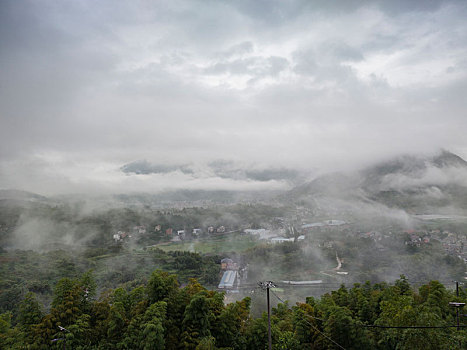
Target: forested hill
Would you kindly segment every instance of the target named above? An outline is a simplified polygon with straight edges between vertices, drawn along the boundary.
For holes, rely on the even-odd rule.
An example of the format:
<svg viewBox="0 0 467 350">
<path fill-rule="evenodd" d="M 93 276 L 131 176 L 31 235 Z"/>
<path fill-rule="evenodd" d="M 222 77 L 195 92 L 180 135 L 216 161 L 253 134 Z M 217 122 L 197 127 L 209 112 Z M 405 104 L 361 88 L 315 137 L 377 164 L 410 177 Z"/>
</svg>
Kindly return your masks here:
<svg viewBox="0 0 467 350">
<path fill-rule="evenodd" d="M 380 205 L 407 210 L 414 213 L 437 213 L 441 212 L 458 213 L 467 213 L 467 162 L 460 157 L 447 151 L 443 151 L 433 156 L 405 155 L 387 160 L 354 172 L 339 172 L 323 175 L 309 182 L 303 184 L 291 190 L 283 198 L 315 207 L 325 206 L 338 208 L 344 206 L 346 210 L 353 208 L 357 213 L 361 208 L 362 203 L 373 205 Z"/>
<path fill-rule="evenodd" d="M 266 349 L 268 336 L 266 313 L 257 318 L 250 316 L 250 297 L 225 306 L 223 293 L 207 290 L 194 279 L 181 289 L 176 276 L 156 269 L 149 277 L 146 283 L 126 286 L 108 291 L 96 300 L 96 286 L 92 274 L 87 273 L 76 279 L 63 278 L 56 284 L 51 310 L 44 311 L 32 292 L 27 294 L 15 313 L 0 314 L 0 348 L 5 349 L 63 349 L 111 349 Z M 449 302 L 465 302 L 467 296 L 465 288 L 460 288 L 459 296 L 435 280 L 414 290 L 403 276 L 393 284 L 355 284 L 350 290 L 344 287 L 324 295 L 319 299 L 307 298 L 306 302 L 290 305 L 286 302 L 277 304 L 277 291 L 271 290 L 274 306 L 272 312 L 271 325 L 273 349 L 300 350 L 305 349 L 452 349 L 466 345 L 467 333 L 466 327 L 456 330 L 456 312 Z M 265 299 L 265 290 L 253 289 L 253 297 Z"/>
</svg>

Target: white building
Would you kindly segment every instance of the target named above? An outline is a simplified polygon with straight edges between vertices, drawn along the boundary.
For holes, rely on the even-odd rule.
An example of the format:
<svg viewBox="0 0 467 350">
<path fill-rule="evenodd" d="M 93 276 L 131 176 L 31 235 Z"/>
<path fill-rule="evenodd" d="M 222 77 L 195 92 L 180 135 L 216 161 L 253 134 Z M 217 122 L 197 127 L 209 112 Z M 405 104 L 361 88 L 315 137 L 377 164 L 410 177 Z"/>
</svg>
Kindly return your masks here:
<svg viewBox="0 0 467 350">
<path fill-rule="evenodd" d="M 271 243 L 279 243 L 290 242 L 294 242 L 295 238 L 293 237 L 289 238 L 283 237 L 274 237 L 270 239 Z M 301 235 L 297 237 L 297 241 L 301 241 L 305 239 L 305 236 L 303 235 Z"/>
</svg>

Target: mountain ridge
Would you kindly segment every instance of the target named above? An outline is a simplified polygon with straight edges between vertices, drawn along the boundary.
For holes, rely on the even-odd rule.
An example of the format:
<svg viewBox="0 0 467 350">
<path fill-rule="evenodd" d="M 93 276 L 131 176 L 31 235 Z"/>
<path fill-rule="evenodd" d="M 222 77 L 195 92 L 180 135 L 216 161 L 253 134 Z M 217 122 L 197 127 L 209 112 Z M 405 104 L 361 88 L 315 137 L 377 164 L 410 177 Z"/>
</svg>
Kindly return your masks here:
<svg viewBox="0 0 467 350">
<path fill-rule="evenodd" d="M 285 198 L 295 201 L 314 203 L 321 201 L 329 202 L 334 199 L 358 202 L 372 202 L 394 208 L 395 207 L 413 211 L 432 211 L 439 207 L 454 207 L 467 211 L 467 162 L 459 156 L 443 149 L 439 153 L 430 156 L 410 155 L 402 155 L 367 167 L 361 170 L 349 173 L 341 172 L 326 174 L 294 188 L 286 194 Z"/>
</svg>

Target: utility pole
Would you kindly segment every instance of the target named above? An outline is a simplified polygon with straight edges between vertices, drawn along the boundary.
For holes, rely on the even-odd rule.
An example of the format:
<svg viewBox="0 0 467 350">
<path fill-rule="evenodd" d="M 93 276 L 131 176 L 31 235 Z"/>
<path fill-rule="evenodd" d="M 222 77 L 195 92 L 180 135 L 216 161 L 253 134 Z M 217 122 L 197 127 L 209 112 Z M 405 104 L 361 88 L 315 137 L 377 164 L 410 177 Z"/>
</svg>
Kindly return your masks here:
<svg viewBox="0 0 467 350">
<path fill-rule="evenodd" d="M 270 293 L 269 289 L 272 288 L 276 287 L 272 281 L 267 281 L 265 282 L 261 282 L 257 283 L 259 284 L 261 288 L 266 289 L 267 293 L 267 302 L 268 322 L 268 350 L 272 350 L 272 342 L 271 325 L 270 304 Z"/>
<path fill-rule="evenodd" d="M 461 329 L 459 327 L 459 309 L 457 306 L 456 311 L 457 326 L 457 330 Z M 459 295 L 459 283 L 460 282 L 456 281 L 456 296 L 458 299 Z"/>
<path fill-rule="evenodd" d="M 465 303 L 459 302 L 449 302 L 449 305 L 456 308 L 456 313 L 457 329 L 459 332 L 460 328 L 459 309 L 460 308 L 465 306 Z M 459 282 L 457 281 L 455 281 L 456 285 L 456 296 L 458 300 L 459 294 Z M 461 349 L 461 341 L 459 338 L 459 349 Z"/>
<path fill-rule="evenodd" d="M 267 289 L 267 300 L 268 318 L 268 349 L 271 350 L 272 350 L 272 340 L 271 327 L 270 308 L 270 297 L 269 286 Z"/>
</svg>

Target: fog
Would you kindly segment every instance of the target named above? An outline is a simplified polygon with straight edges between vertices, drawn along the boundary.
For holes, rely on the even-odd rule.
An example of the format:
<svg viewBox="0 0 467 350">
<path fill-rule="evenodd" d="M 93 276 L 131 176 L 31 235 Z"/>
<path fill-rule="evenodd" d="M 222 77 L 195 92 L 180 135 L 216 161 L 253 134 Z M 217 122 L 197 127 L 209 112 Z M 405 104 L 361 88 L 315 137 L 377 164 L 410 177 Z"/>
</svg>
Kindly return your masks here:
<svg viewBox="0 0 467 350">
<path fill-rule="evenodd" d="M 163 268 L 181 273 L 186 281 L 194 273 L 215 287 L 220 258 L 229 257 L 249 265 L 249 284 L 261 280 L 324 279 L 337 288 L 340 283 L 392 281 L 404 273 L 412 280 L 442 279 L 459 280 L 465 277 L 465 259 L 455 249 L 464 247 L 467 210 L 467 162 L 467 115 L 467 1 L 458 0 L 408 1 L 359 0 L 337 1 L 308 0 L 272 1 L 145 1 L 1 0 L 0 7 L 0 251 L 11 272 L 28 259 L 30 266 L 40 259 L 51 283 L 95 267 L 103 287 L 115 288 L 120 283 L 141 283 L 152 268 Z M 289 230 L 293 225 L 306 239 L 277 245 L 242 233 L 246 228 L 267 229 L 275 236 L 294 236 Z M 197 272 L 162 252 L 159 248 L 199 252 L 206 263 Z M 307 232 L 301 225 L 342 219 L 346 225 Z M 337 253 L 349 275 L 336 274 Z M 228 231 L 206 234 L 210 225 Z M 143 225 L 147 232 L 129 238 Z M 124 239 L 113 238 L 118 231 L 126 233 Z M 191 233 L 195 227 L 204 230 L 200 236 Z M 290 300 L 304 300 L 295 291 Z M 169 234 L 184 229 L 188 234 Z"/>
<path fill-rule="evenodd" d="M 269 3 L 176 1 L 169 4 L 138 1 L 62 2 L 5 0 L 0 5 L 0 66 L 2 70 L 0 89 L 0 188 L 16 188 L 49 195 L 76 193 L 155 192 L 176 188 L 242 190 L 284 189 L 295 183 L 298 173 L 314 176 L 332 171 L 355 169 L 403 153 L 434 152 L 442 147 L 467 158 L 465 104 L 467 69 L 466 15 L 467 7 L 464 1 L 359 1 L 331 4 L 321 1 L 274 1 Z M 135 174 L 127 165 L 145 161 L 149 169 Z M 394 185 L 394 179 L 387 179 L 389 187 Z"/>
<path fill-rule="evenodd" d="M 389 174 L 383 177 L 381 185 L 383 189 L 392 190 L 397 190 L 401 191 L 421 187 L 432 186 L 426 190 L 434 196 L 441 196 L 440 190 L 435 186 L 444 186 L 452 184 L 467 187 L 467 173 L 466 168 L 456 167 L 441 168 L 430 166 L 419 176 L 413 176 L 402 174 Z"/>
<path fill-rule="evenodd" d="M 13 238 L 9 243 L 7 247 L 11 249 L 31 250 L 40 251 L 47 251 L 54 250 L 58 248 L 69 247 L 78 250 L 90 241 L 96 233 L 91 231 L 84 225 L 78 225 L 67 222 L 59 222 L 47 217 L 29 217 L 22 215 L 19 220 L 14 232 Z"/>
</svg>

